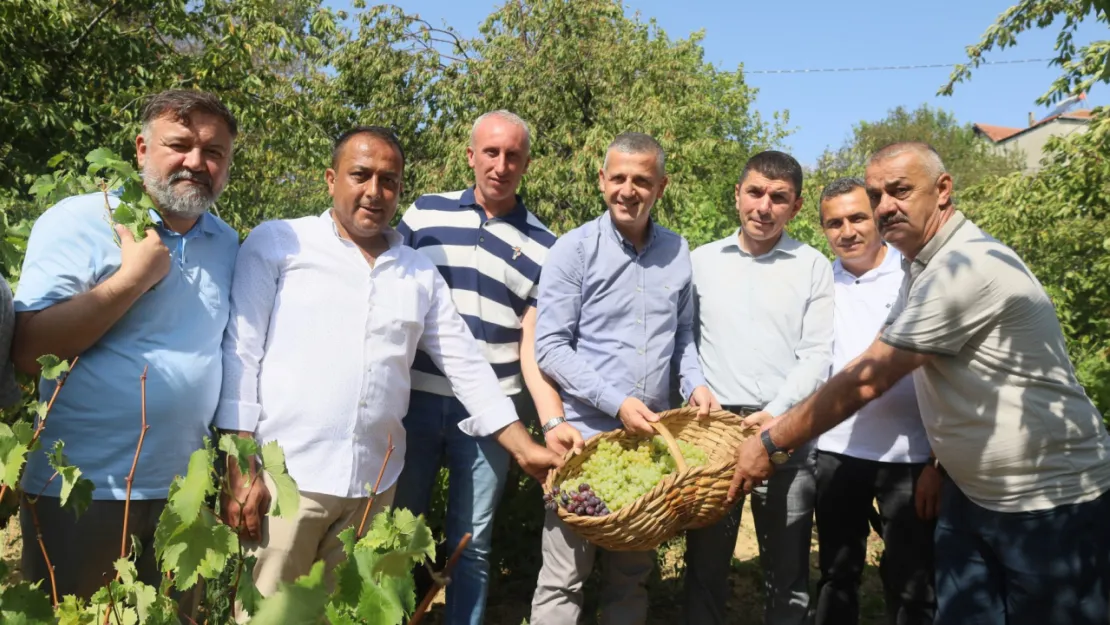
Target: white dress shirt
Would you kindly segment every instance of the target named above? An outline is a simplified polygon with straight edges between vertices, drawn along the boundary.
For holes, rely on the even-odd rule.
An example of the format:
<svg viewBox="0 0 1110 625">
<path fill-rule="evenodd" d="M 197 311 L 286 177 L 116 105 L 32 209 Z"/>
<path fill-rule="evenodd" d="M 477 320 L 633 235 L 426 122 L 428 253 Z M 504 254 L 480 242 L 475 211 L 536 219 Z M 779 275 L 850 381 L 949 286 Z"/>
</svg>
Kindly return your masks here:
<svg viewBox="0 0 1110 625">
<path fill-rule="evenodd" d="M 818 440 L 818 450 L 869 460 L 902 463 L 926 462 L 930 454 L 930 445 L 921 419 L 912 376 L 907 375 L 884 394 L 867 405 L 861 411 L 822 435 Z M 879 266 L 857 277 L 844 268 L 839 259 L 833 263 L 834 285 L 834 321 L 833 368 L 836 373 L 862 353 L 873 343 L 898 297 L 903 278 L 902 255 L 888 244 L 885 257 Z"/>
<path fill-rule="evenodd" d="M 348 497 L 363 497 L 372 487 L 385 456 L 389 434 L 395 447 L 379 490 L 392 486 L 401 470 L 407 444 L 402 419 L 407 412 L 410 390 L 410 370 L 418 344 L 451 381 L 454 392 L 472 416 L 458 424 L 470 436 L 487 436 L 518 419 L 511 400 L 503 394 L 492 369 L 453 304 L 450 291 L 434 264 L 420 253 L 401 244 L 399 234 L 389 231 L 390 248 L 371 267 L 355 244 L 339 237 L 329 210 L 320 216 L 267 222 L 254 229 L 239 251 L 230 297 L 231 313 L 223 344 L 224 380 L 215 422 L 219 429 L 254 432 L 260 445 L 275 440 L 284 450 L 289 471 L 301 491 Z"/>
</svg>

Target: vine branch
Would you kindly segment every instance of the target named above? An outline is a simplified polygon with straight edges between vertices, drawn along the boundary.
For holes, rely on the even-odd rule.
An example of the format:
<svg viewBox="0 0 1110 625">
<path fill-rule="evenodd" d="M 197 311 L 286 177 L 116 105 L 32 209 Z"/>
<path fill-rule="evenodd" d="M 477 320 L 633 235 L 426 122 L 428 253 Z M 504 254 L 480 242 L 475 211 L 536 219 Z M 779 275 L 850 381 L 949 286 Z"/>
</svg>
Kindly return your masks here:
<svg viewBox="0 0 1110 625">
<path fill-rule="evenodd" d="M 440 575 L 433 578 L 435 581 L 410 619 L 409 625 L 418 625 L 440 589 L 444 584 L 439 580 L 449 578 L 450 575 L 462 554 L 465 548 L 469 544 L 471 537 L 471 533 L 465 533 L 449 559 Z"/>
<path fill-rule="evenodd" d="M 390 433 L 387 438 L 387 450 L 382 465 L 371 493 L 369 497 L 359 526 L 355 538 L 356 542 L 363 537 L 366 523 L 375 498 L 379 492 L 378 490 L 390 457 L 395 449 L 392 443 L 392 437 Z"/>
<path fill-rule="evenodd" d="M 132 487 L 138 461 L 146 434 L 150 427 L 147 423 L 146 412 L 146 385 L 148 365 L 146 365 L 140 378 L 141 396 L 141 428 L 135 453 L 130 471 L 126 479 L 126 494 L 123 524 L 123 530 L 120 551 L 120 559 L 127 556 L 129 511 Z"/>
<path fill-rule="evenodd" d="M 31 501 L 30 498 L 26 498 L 26 502 L 31 514 L 34 527 L 36 532 L 37 540 L 39 546 L 48 570 L 52 596 L 53 606 L 56 611 L 59 605 L 54 568 L 51 562 L 44 543 L 39 518 L 37 514 L 37 502 Z"/>
</svg>

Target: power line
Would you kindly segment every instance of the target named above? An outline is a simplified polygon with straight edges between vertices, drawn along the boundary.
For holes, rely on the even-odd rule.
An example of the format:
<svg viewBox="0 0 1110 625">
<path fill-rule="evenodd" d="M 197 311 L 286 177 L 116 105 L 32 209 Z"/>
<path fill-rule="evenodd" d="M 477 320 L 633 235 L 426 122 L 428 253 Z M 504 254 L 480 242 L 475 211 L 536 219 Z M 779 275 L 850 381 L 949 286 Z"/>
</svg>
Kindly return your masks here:
<svg viewBox="0 0 1110 625">
<path fill-rule="evenodd" d="M 744 75 L 755 74 L 795 74 L 874 71 L 954 68 L 958 63 L 943 64 L 937 63 L 933 64 L 886 66 L 852 67 L 834 68 L 790 69 L 752 70 L 743 70 Z M 1046 58 L 1033 58 L 1027 59 L 986 61 L 982 61 L 980 65 L 997 65 L 1047 62 L 1053 60 Z"/>
</svg>

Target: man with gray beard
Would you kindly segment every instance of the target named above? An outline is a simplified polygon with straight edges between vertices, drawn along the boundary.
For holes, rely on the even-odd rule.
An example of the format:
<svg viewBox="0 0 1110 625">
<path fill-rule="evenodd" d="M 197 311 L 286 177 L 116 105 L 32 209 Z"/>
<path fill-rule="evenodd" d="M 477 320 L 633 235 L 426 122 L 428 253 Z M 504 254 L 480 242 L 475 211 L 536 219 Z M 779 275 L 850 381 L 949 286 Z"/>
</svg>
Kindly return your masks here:
<svg viewBox="0 0 1110 625">
<path fill-rule="evenodd" d="M 26 493 L 44 493 L 36 506 L 40 536 L 53 564 L 58 595 L 92 596 L 111 576 L 119 548 L 118 528 L 123 527 L 127 481 L 139 434 L 140 376 L 147 370 L 145 402 L 149 429 L 135 470 L 127 528 L 142 547 L 137 569 L 142 582 L 157 585 L 159 578 L 153 547 L 154 531 L 174 476 L 186 472 L 189 455 L 201 446 L 215 412 L 222 382 L 221 340 L 229 312 L 229 290 L 238 248 L 238 233 L 208 211 L 226 186 L 237 124 L 232 114 L 214 95 L 197 91 L 166 91 L 149 99 L 135 147 L 145 186 L 157 209 L 150 212 L 155 225 L 137 242 L 124 226 L 113 223 L 102 193 L 70 197 L 49 208 L 33 225 L 15 298 L 16 326 L 11 358 L 18 369 L 35 376 L 41 371 L 37 358 L 48 353 L 69 361 L 81 356 L 51 408 L 50 426 L 42 431 L 42 449 L 49 450 L 61 439 L 68 457 L 95 486 L 92 505 L 80 516 L 60 505 L 60 484 L 42 451 L 30 454 L 21 486 Z M 24 549 L 21 575 L 30 582 L 45 580 L 50 570 L 38 549 Z M 20 517 L 24 537 L 37 533 L 29 510 L 25 506 Z M 39 390 L 44 401 L 54 392 L 54 382 L 43 380 Z M 119 193 L 108 192 L 107 203 L 113 208 L 119 204 Z"/>
</svg>

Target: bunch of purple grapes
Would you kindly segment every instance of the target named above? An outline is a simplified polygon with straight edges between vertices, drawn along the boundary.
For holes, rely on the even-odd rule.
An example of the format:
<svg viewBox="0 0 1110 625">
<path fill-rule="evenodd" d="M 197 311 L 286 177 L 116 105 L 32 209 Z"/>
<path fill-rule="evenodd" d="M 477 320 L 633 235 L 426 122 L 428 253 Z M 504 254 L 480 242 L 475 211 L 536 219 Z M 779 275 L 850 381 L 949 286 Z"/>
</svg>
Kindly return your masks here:
<svg viewBox="0 0 1110 625">
<path fill-rule="evenodd" d="M 561 505 L 564 509 L 573 514 L 585 516 L 603 516 L 611 513 L 606 505 L 593 491 L 588 484 L 583 483 L 579 485 L 577 492 L 571 492 L 561 491 L 559 487 L 554 487 L 551 492 L 544 494 L 545 510 L 554 511 Z"/>
</svg>

